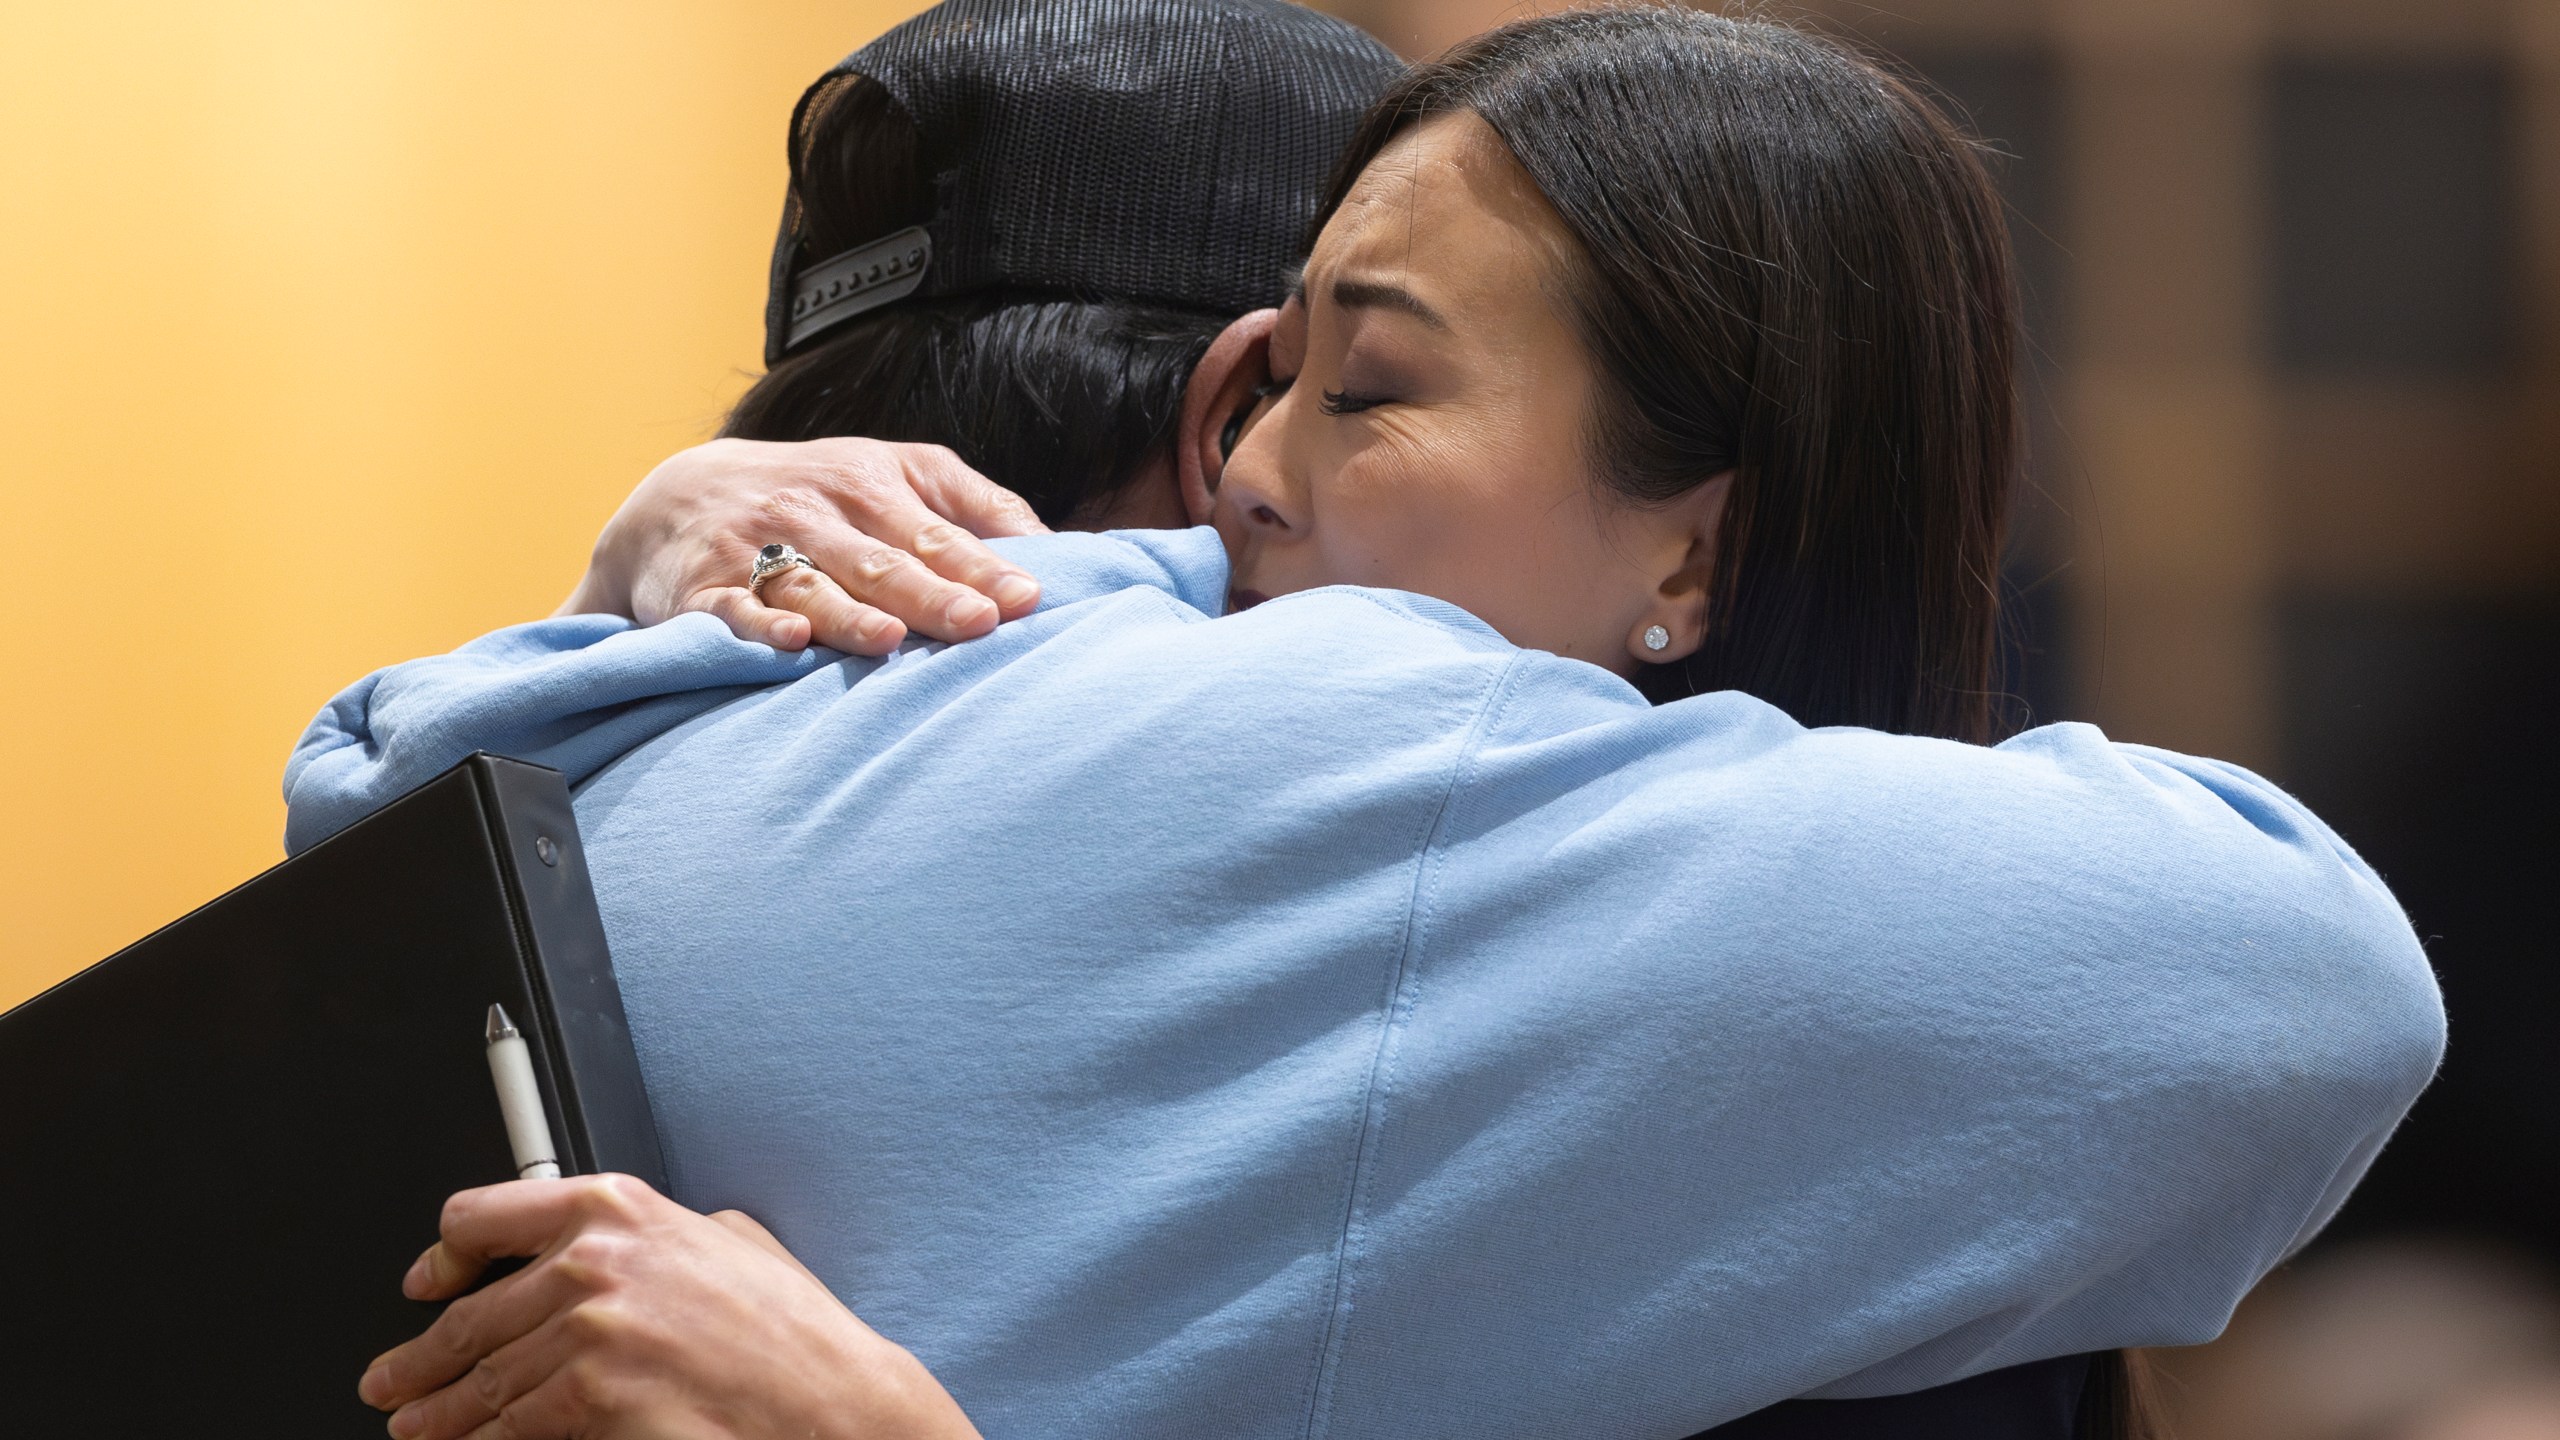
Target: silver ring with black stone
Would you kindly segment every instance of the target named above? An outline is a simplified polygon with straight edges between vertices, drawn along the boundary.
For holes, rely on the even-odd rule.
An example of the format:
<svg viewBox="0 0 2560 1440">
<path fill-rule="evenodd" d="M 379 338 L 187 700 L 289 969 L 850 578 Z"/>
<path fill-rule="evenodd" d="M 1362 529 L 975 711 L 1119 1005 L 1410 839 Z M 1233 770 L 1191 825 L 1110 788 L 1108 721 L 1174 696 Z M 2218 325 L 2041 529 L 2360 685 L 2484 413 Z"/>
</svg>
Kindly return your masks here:
<svg viewBox="0 0 2560 1440">
<path fill-rule="evenodd" d="M 788 545 L 776 543 L 765 545 L 758 551 L 747 585 L 751 595 L 760 598 L 761 585 L 776 575 L 794 568 L 805 567 L 814 571 L 818 568 L 807 557 Z"/>
</svg>

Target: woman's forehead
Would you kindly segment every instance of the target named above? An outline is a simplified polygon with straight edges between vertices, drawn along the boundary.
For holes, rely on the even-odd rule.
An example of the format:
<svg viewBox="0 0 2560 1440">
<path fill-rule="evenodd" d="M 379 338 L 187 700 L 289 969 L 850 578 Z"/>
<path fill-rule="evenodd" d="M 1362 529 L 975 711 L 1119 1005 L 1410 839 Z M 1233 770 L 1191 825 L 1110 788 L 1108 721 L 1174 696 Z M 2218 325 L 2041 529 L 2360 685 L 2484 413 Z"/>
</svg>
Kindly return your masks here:
<svg viewBox="0 0 2560 1440">
<path fill-rule="evenodd" d="M 1396 137 L 1364 169 L 1317 240 L 1305 277 L 1310 290 L 1328 290 L 1345 281 L 1391 280 L 1446 314 L 1467 314 L 1542 281 L 1567 240 L 1561 221 L 1491 128 L 1471 112 L 1434 116 Z"/>
</svg>

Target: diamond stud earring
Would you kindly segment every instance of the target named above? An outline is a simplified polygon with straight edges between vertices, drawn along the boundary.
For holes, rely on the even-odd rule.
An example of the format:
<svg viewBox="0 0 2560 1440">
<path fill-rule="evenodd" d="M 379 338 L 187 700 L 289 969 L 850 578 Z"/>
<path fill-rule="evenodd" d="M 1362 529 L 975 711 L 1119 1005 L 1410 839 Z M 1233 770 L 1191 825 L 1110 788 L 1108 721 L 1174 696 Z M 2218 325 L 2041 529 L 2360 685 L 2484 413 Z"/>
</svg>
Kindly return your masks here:
<svg viewBox="0 0 2560 1440">
<path fill-rule="evenodd" d="M 1657 624 L 1649 627 L 1643 632 L 1642 643 L 1648 651 L 1659 652 L 1666 649 L 1670 642 L 1670 636 L 1666 627 Z"/>
</svg>

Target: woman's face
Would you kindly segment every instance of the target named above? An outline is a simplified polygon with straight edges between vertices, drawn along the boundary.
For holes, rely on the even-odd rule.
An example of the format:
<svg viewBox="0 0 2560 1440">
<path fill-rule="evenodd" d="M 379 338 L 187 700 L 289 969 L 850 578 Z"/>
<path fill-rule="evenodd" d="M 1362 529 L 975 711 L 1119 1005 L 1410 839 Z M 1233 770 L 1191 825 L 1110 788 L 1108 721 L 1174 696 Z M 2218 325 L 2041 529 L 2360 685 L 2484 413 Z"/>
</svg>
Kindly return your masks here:
<svg viewBox="0 0 2560 1440">
<path fill-rule="evenodd" d="M 1596 483 L 1585 449 L 1596 371 L 1569 320 L 1561 287 L 1573 241 L 1493 130 L 1475 115 L 1458 112 L 1415 125 L 1374 158 L 1316 242 L 1300 292 L 1283 308 L 1270 345 L 1272 374 L 1287 387 L 1262 406 L 1222 473 L 1211 516 L 1232 558 L 1235 605 L 1334 583 L 1394 588 L 1430 595 L 1461 606 L 1514 642 L 1632 673 L 1639 660 L 1677 659 L 1695 649 L 1703 629 L 1707 570 L 1724 483 L 1708 483 L 1666 506 L 1630 506 Z M 1643 646 L 1644 631 L 1659 623 L 1672 638 L 1661 650 Z"/>
</svg>

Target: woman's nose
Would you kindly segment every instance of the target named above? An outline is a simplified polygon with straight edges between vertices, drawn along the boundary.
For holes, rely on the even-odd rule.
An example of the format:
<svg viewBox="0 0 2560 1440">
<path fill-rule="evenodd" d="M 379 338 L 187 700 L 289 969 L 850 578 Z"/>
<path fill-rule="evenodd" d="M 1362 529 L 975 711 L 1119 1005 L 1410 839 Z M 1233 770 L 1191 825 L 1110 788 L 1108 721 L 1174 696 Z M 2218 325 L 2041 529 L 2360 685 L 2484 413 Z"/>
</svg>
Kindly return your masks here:
<svg viewBox="0 0 2560 1440">
<path fill-rule="evenodd" d="M 1222 477 L 1218 497 L 1222 504 L 1230 504 L 1248 527 L 1278 539 L 1296 535 L 1304 530 L 1304 507 L 1271 455 L 1271 447 L 1249 446 L 1240 450 Z"/>
</svg>

